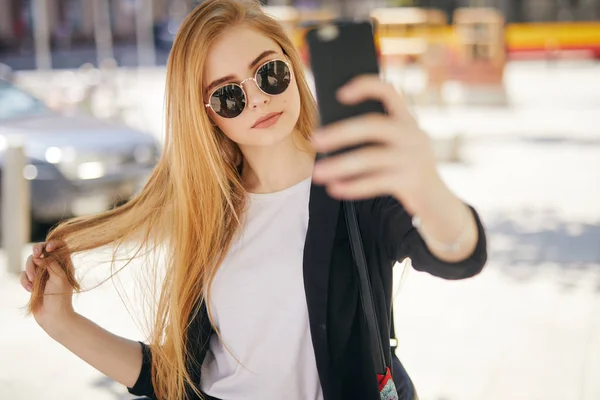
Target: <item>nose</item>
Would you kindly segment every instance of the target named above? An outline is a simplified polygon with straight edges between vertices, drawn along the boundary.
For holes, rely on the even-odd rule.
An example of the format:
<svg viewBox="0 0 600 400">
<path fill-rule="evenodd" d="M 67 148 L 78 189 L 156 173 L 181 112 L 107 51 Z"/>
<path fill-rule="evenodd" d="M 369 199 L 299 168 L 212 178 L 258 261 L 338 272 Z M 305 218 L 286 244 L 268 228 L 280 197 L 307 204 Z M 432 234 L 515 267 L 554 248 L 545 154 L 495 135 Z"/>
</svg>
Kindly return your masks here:
<svg viewBox="0 0 600 400">
<path fill-rule="evenodd" d="M 249 79 L 244 82 L 244 89 L 246 93 L 248 104 L 251 108 L 255 109 L 261 105 L 265 105 L 269 103 L 270 97 L 259 89 L 257 83 L 255 79 Z"/>
</svg>

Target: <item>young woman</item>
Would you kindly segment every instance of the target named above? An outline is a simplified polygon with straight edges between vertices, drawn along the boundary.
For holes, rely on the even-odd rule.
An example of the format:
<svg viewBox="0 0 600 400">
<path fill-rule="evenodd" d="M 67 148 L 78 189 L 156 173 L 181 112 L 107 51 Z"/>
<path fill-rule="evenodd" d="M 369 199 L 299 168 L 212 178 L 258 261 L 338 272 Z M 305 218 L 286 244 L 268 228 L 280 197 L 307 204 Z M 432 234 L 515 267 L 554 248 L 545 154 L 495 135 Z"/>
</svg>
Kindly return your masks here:
<svg viewBox="0 0 600 400">
<path fill-rule="evenodd" d="M 340 100 L 350 105 L 371 98 L 383 102 L 389 115 L 370 115 L 332 125 L 315 133 L 316 109 L 299 57 L 280 25 L 262 12 L 258 3 L 238 0 L 206 0 L 187 17 L 177 37 L 167 66 L 167 135 L 163 156 L 142 192 L 129 203 L 104 214 L 71 220 L 53 229 L 46 242 L 35 245 L 22 277 L 22 285 L 32 293 L 30 309 L 38 323 L 49 335 L 95 368 L 128 387 L 132 393 L 158 399 L 208 398 L 227 399 L 379 399 L 375 370 L 372 364 L 341 200 L 355 200 L 383 343 L 389 343 L 393 264 L 410 256 L 415 268 L 448 279 L 468 278 L 480 272 L 486 260 L 485 235 L 476 213 L 450 191 L 438 175 L 428 137 L 421 131 L 394 89 L 374 76 L 361 76 L 339 91 Z M 74 311 L 71 294 L 78 289 L 70 255 L 108 245 L 131 243 L 141 243 L 134 257 L 147 250 L 166 251 L 166 263 L 152 335 L 147 345 L 115 336 Z M 391 366 L 401 400 L 414 398 L 413 384 L 390 351 L 386 351 L 386 360 Z M 365 142 L 380 144 L 316 162 L 315 153 L 326 152 Z"/>
</svg>

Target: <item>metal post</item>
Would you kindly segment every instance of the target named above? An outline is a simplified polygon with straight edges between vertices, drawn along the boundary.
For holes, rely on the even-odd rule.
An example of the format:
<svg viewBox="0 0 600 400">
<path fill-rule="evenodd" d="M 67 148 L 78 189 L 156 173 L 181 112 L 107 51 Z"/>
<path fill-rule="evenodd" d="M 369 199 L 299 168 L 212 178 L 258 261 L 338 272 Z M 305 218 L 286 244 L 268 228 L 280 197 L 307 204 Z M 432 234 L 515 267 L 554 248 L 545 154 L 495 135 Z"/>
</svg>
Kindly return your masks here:
<svg viewBox="0 0 600 400">
<path fill-rule="evenodd" d="M 154 21 L 153 0 L 140 0 L 137 2 L 136 13 L 136 30 L 137 40 L 138 62 L 138 66 L 154 66 L 156 63 L 156 58 L 154 42 L 153 25 Z"/>
<path fill-rule="evenodd" d="M 40 70 L 48 70 L 52 68 L 52 64 L 50 48 L 48 16 L 47 9 L 47 0 L 33 0 L 32 6 L 33 16 L 33 24 L 35 48 L 36 67 Z"/>
<path fill-rule="evenodd" d="M 30 197 L 29 182 L 24 178 L 23 173 L 26 163 L 22 142 L 8 137 L 8 146 L 4 154 L 4 164 L 2 176 L 2 233 L 3 245 L 6 255 L 8 272 L 18 274 L 22 271 L 24 245 L 28 243 L 30 235 Z"/>
<path fill-rule="evenodd" d="M 110 13 L 109 4 L 107 0 L 93 0 L 93 10 L 94 32 L 97 54 L 97 65 L 100 66 L 105 59 L 114 59 L 113 48 L 113 42 L 111 26 Z"/>
</svg>

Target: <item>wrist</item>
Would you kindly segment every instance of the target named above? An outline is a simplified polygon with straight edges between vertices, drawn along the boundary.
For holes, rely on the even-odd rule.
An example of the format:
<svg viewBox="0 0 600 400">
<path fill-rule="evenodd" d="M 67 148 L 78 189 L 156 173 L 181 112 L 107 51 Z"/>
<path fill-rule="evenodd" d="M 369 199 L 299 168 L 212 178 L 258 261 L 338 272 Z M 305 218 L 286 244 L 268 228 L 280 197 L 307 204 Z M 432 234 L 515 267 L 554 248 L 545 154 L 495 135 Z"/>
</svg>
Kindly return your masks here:
<svg viewBox="0 0 600 400">
<path fill-rule="evenodd" d="M 437 229 L 439 237 L 432 233 L 432 229 L 428 229 L 423 226 L 421 218 L 417 215 L 412 216 L 412 225 L 419 233 L 431 250 L 437 253 L 455 254 L 460 252 L 465 242 L 469 237 L 469 229 L 471 213 L 465 204 L 455 213 L 461 217 L 456 220 L 452 226 L 445 226 L 444 229 Z"/>
<path fill-rule="evenodd" d="M 73 330 L 73 326 L 76 324 L 77 320 L 80 316 L 75 311 L 71 309 L 72 310 L 66 310 L 59 315 L 52 318 L 46 323 L 40 324 L 43 330 L 53 339 L 60 342 L 63 337 L 67 334 Z"/>
<path fill-rule="evenodd" d="M 474 216 L 468 206 L 461 201 L 457 208 L 449 208 L 445 210 L 446 215 L 429 215 L 423 223 L 420 219 L 415 225 L 415 217 L 413 217 L 413 224 L 425 242 L 430 251 L 436 256 L 441 259 L 448 262 L 458 262 L 464 260 L 474 251 L 478 238 L 477 228 Z"/>
<path fill-rule="evenodd" d="M 454 195 L 442 180 L 439 177 L 432 180 L 432 183 L 429 184 L 423 189 L 417 193 L 410 205 L 408 205 L 407 210 L 411 215 L 418 215 L 420 218 L 427 219 L 431 216 L 437 215 L 441 210 L 451 206 L 455 206 L 462 202 Z"/>
</svg>

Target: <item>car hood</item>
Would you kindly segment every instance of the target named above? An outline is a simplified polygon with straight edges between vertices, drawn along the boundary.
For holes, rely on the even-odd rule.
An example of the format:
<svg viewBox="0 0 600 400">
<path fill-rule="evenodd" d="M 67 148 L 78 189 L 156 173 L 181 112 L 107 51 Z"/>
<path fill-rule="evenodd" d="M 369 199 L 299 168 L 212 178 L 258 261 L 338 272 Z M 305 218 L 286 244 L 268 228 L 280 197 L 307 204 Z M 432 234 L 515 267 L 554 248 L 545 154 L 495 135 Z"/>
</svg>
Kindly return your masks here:
<svg viewBox="0 0 600 400">
<path fill-rule="evenodd" d="M 157 142 L 155 138 L 149 134 L 87 116 L 82 115 L 69 117 L 58 114 L 51 114 L 42 116 L 5 121 L 0 121 L 0 135 L 15 135 L 20 137 L 24 143 L 28 154 L 36 158 L 50 147 L 72 147 L 78 151 L 99 153 L 120 151 L 140 145 L 155 145 Z"/>
</svg>

